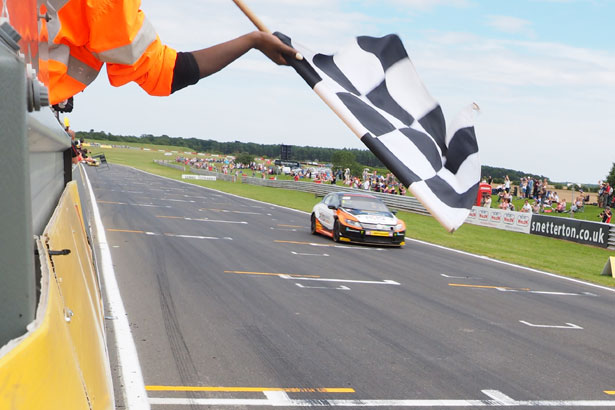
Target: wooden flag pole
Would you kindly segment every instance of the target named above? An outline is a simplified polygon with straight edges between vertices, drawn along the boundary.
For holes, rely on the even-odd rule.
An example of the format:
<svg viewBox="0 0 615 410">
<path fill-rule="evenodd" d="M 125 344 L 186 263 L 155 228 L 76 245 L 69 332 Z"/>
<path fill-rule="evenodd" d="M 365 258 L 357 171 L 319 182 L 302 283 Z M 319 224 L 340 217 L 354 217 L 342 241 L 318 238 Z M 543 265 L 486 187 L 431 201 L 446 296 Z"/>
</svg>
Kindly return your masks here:
<svg viewBox="0 0 615 410">
<path fill-rule="evenodd" d="M 271 32 L 262 22 L 245 4 L 242 0 L 232 0 L 251 22 L 256 26 L 259 31 L 265 32 L 271 34 Z"/>
</svg>

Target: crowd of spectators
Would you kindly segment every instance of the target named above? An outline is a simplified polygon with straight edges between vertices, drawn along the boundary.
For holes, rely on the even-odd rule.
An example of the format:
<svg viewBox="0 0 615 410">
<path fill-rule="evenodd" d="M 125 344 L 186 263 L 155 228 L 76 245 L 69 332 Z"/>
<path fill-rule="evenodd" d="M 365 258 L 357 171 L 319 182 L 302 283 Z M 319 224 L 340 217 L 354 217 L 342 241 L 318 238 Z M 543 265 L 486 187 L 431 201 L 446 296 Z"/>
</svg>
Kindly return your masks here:
<svg viewBox="0 0 615 410">
<path fill-rule="evenodd" d="M 513 198 L 524 199 L 524 204 L 519 211 L 530 213 L 550 213 L 579 212 L 583 211 L 585 203 L 589 200 L 589 196 L 584 194 L 582 189 L 571 204 L 569 210 L 566 198 L 560 198 L 557 191 L 553 190 L 549 184 L 547 179 L 542 179 L 530 177 L 520 179 L 518 187 L 511 189 L 511 184 L 510 179 L 506 176 L 503 183 L 499 184 L 492 190 L 491 194 L 487 193 L 482 195 L 481 206 L 491 208 L 492 206 L 491 195 L 497 195 L 498 208 L 505 210 L 516 211 L 515 207 L 513 203 Z M 481 184 L 488 183 L 491 187 L 493 180 L 489 177 L 482 180 Z"/>
</svg>

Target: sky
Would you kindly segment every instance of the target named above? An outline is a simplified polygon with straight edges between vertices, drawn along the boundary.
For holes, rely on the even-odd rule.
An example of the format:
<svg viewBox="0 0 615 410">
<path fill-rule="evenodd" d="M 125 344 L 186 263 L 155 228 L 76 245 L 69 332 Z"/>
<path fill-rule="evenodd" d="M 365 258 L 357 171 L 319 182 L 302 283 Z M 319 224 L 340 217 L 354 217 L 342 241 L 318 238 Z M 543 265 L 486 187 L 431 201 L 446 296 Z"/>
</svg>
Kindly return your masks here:
<svg viewBox="0 0 615 410">
<path fill-rule="evenodd" d="M 361 35 L 379 36 L 394 33 L 400 36 L 420 76 L 433 97 L 440 102 L 448 123 L 467 104 L 474 102 L 481 106 L 475 124 L 482 164 L 513 169 L 546 176 L 555 182 L 596 183 L 607 175 L 615 159 L 615 0 L 285 0 L 244 0 L 271 31 L 280 31 L 313 50 L 329 54 Z M 124 135 L 166 135 L 176 137 L 337 148 L 365 148 L 360 141 L 311 90 L 291 68 L 275 65 L 254 49 L 222 71 L 168 97 L 150 97 L 134 83 L 118 88 L 110 86 L 103 70 L 93 84 L 75 98 L 75 110 L 68 115 L 73 129 L 87 131 L 91 129 Z M 255 30 L 231 0 L 142 0 L 142 8 L 163 42 L 179 51 L 191 51 L 213 45 Z"/>
</svg>

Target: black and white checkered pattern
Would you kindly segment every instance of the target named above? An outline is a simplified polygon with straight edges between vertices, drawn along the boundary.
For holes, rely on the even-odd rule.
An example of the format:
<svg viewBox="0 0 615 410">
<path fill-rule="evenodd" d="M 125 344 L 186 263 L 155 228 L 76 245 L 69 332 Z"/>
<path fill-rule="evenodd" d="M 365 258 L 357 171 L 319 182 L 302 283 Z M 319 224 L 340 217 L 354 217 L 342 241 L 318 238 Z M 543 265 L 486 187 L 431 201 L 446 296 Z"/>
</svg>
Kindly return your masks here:
<svg viewBox="0 0 615 410">
<path fill-rule="evenodd" d="M 423 85 L 398 36 L 390 35 L 380 38 L 358 36 L 352 44 L 333 55 L 317 54 L 300 45 L 293 43 L 286 35 L 275 33 L 284 41 L 299 50 L 306 59 L 290 63 L 314 90 L 363 142 L 396 176 L 448 231 L 454 231 L 463 223 L 476 199 L 481 170 L 473 121 L 475 104 L 468 106 L 447 129 L 441 108 Z"/>
</svg>

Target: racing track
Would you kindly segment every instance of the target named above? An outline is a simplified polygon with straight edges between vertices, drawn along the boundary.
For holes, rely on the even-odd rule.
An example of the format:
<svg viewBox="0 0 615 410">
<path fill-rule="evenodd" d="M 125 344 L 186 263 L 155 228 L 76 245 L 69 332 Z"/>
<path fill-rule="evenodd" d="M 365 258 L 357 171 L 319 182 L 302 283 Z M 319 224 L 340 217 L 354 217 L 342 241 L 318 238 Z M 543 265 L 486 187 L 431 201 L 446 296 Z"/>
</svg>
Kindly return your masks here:
<svg viewBox="0 0 615 410">
<path fill-rule="evenodd" d="M 412 241 L 399 250 L 332 243 L 328 238 L 309 235 L 309 215 L 142 173 L 127 167 L 112 165 L 110 170 L 86 169 L 96 197 L 147 390 L 148 399 L 153 409 L 252 408 L 315 406 L 386 408 L 402 407 L 435 408 L 499 406 L 574 408 L 579 406 L 615 408 L 615 292 Z"/>
</svg>

